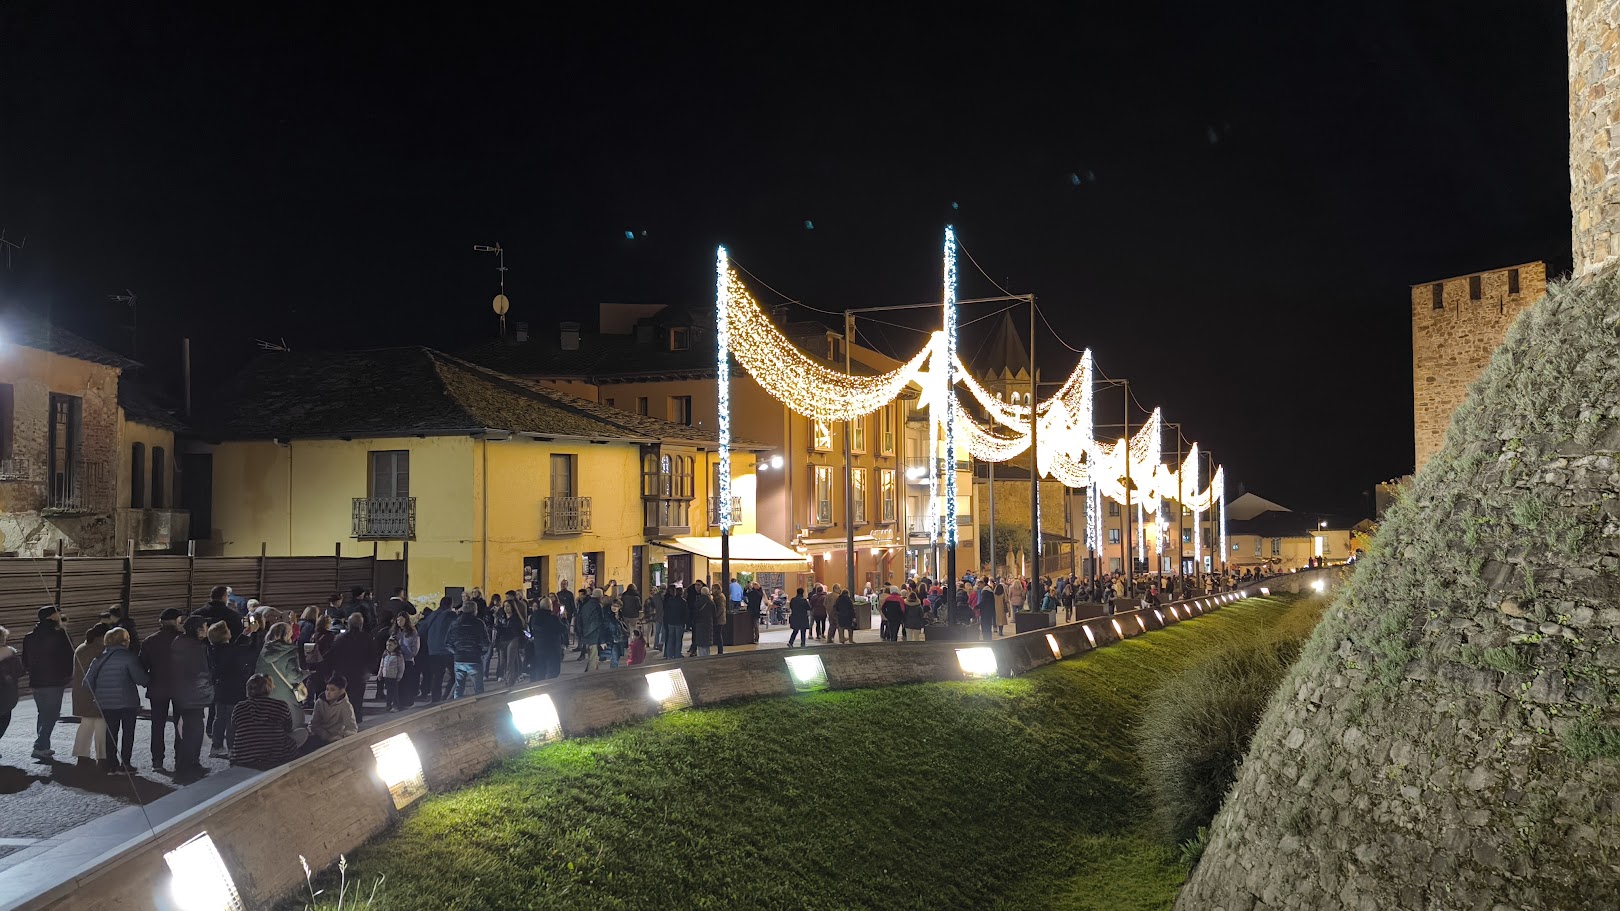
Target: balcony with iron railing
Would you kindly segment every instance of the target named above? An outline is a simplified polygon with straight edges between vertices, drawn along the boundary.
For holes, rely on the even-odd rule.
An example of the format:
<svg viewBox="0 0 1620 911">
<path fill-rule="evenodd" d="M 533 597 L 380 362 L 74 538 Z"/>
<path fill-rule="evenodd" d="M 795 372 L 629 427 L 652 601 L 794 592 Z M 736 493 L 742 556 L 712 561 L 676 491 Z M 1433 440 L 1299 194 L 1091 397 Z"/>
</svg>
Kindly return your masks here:
<svg viewBox="0 0 1620 911">
<path fill-rule="evenodd" d="M 564 496 L 543 498 L 543 532 L 548 535 L 576 535 L 590 532 L 592 527 L 592 497 Z"/>
<path fill-rule="evenodd" d="M 416 497 L 373 497 L 369 498 L 354 498 L 352 502 L 352 536 L 358 539 L 383 540 L 409 540 L 415 538 Z"/>
<path fill-rule="evenodd" d="M 714 526 L 720 524 L 720 497 L 708 497 L 708 524 Z M 734 524 L 742 522 L 742 497 L 731 497 L 731 520 Z"/>
<path fill-rule="evenodd" d="M 112 474 L 106 461 L 79 460 L 51 471 L 46 484 L 46 511 L 59 514 L 77 514 L 100 511 L 111 511 Z"/>
</svg>

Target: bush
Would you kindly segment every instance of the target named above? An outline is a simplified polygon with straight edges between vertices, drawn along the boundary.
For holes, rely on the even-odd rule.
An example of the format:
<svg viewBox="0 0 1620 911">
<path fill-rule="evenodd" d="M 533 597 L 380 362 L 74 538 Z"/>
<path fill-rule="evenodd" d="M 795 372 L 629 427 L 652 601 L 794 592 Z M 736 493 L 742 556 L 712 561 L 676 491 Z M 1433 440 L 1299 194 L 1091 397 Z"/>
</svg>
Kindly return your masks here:
<svg viewBox="0 0 1620 911">
<path fill-rule="evenodd" d="M 1236 777 L 1236 771 L 1272 695 L 1297 657 L 1309 630 L 1308 625 L 1277 638 L 1221 652 L 1172 679 L 1155 692 L 1136 733 L 1146 786 L 1163 833 L 1171 843 L 1180 845 L 1197 839 L 1200 829 L 1209 826 Z"/>
</svg>

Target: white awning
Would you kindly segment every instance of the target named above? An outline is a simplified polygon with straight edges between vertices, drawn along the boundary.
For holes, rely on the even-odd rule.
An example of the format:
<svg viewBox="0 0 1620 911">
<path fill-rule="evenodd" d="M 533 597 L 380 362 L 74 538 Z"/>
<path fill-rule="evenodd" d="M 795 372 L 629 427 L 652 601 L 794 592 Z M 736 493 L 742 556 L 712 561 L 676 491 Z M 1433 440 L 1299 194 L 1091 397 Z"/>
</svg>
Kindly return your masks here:
<svg viewBox="0 0 1620 911">
<path fill-rule="evenodd" d="M 750 533 L 730 535 L 730 558 L 733 563 L 771 565 L 787 569 L 790 565 L 805 566 L 809 561 L 808 557 L 771 539 L 763 534 Z M 655 544 L 689 553 L 715 561 L 721 559 L 721 537 L 717 536 L 680 536 L 655 540 Z"/>
</svg>

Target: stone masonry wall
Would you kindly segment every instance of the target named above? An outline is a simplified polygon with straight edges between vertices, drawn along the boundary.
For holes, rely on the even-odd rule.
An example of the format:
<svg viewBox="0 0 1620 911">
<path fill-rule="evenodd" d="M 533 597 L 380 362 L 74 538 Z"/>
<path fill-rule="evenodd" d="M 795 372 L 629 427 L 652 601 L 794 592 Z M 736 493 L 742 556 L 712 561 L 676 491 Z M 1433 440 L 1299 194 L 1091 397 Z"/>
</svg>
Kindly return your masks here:
<svg viewBox="0 0 1620 911">
<path fill-rule="evenodd" d="M 1575 276 L 1584 275 L 1620 257 L 1620 153 L 1615 131 L 1620 122 L 1620 56 L 1620 32 L 1620 0 L 1567 0 L 1568 30 L 1571 211 Z"/>
<path fill-rule="evenodd" d="M 1439 450 L 1452 415 L 1521 311 L 1543 296 L 1547 285 L 1545 264 L 1539 262 L 1479 274 L 1481 295 L 1478 300 L 1471 299 L 1471 275 L 1411 287 L 1415 438 L 1416 467 L 1420 469 Z M 1510 270 L 1518 272 L 1519 292 L 1510 294 Z M 1434 287 L 1442 287 L 1441 308 L 1434 307 Z"/>
<path fill-rule="evenodd" d="M 1612 270 L 1556 287 L 1517 322 L 1451 423 L 1445 444 L 1387 516 L 1369 555 L 1327 614 L 1269 706 L 1177 907 L 1183 911 L 1280 909 L 1410 911 L 1620 908 L 1620 687 L 1620 270 Z"/>
</svg>

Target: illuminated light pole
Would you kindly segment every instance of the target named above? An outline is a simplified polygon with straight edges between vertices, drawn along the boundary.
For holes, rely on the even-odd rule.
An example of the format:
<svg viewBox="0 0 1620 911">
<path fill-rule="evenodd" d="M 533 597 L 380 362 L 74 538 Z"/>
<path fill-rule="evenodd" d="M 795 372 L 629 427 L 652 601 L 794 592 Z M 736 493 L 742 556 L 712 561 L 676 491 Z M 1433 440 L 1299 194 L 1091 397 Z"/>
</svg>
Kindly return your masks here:
<svg viewBox="0 0 1620 911">
<path fill-rule="evenodd" d="M 729 310 L 729 285 L 730 271 L 727 251 L 723 245 L 717 248 L 716 272 L 717 276 L 717 421 L 719 476 L 717 508 L 721 533 L 721 585 L 729 609 L 730 543 L 729 538 L 733 520 L 731 505 L 730 422 L 729 353 L 731 341 Z"/>
<path fill-rule="evenodd" d="M 952 225 L 945 228 L 942 301 L 945 356 L 945 383 L 946 485 L 947 603 L 950 617 L 953 622 L 959 619 L 955 616 L 956 566 L 958 535 L 957 506 L 957 484 L 955 426 L 956 422 L 955 367 L 957 352 L 957 285 L 956 236 Z"/>
</svg>

